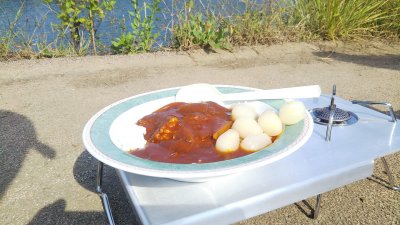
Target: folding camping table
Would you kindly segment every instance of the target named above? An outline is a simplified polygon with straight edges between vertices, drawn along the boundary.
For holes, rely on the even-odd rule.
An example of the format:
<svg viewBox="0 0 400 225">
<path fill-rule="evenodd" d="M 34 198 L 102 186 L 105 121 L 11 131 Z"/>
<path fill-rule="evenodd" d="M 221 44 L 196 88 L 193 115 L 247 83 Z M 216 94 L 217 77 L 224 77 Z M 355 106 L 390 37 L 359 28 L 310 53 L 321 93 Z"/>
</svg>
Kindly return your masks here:
<svg viewBox="0 0 400 225">
<path fill-rule="evenodd" d="M 359 121 L 355 124 L 347 126 L 334 126 L 331 135 L 331 141 L 326 141 L 327 126 L 315 124 L 313 134 L 306 144 L 290 155 L 280 160 L 256 169 L 238 174 L 214 178 L 206 182 L 193 183 L 153 177 L 148 177 L 130 173 L 116 169 L 118 174 L 129 199 L 140 220 L 144 224 L 230 224 L 243 220 L 277 209 L 317 195 L 317 203 L 314 213 L 315 218 L 318 214 L 321 194 L 365 178 L 373 174 L 374 160 L 382 158 L 394 190 L 399 188 L 394 185 L 393 178 L 386 162 L 383 157 L 396 152 L 400 150 L 400 127 L 395 118 L 391 106 L 387 104 L 392 115 L 385 114 L 340 98 L 336 97 L 336 106 L 353 112 L 359 117 Z M 308 109 L 327 106 L 331 100 L 330 96 L 322 96 L 317 99 L 302 99 Z M 98 173 L 98 191 L 102 198 L 110 223 L 113 223 L 112 214 L 107 201 L 107 196 L 101 191 L 102 173 L 102 165 L 100 161 Z M 373 102 L 357 102 L 363 105 L 376 104 Z"/>
</svg>

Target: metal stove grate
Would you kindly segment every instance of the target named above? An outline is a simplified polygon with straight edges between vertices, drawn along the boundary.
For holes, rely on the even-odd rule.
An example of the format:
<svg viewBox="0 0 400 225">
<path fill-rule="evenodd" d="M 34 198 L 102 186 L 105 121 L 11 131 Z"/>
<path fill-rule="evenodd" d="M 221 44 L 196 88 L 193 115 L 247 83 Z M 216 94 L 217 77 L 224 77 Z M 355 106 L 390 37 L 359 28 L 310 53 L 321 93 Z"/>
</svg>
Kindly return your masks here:
<svg viewBox="0 0 400 225">
<path fill-rule="evenodd" d="M 359 120 L 358 119 L 357 115 L 352 112 L 341 109 L 336 107 L 335 100 L 334 96 L 336 95 L 336 85 L 333 85 L 333 89 L 332 94 L 330 105 L 328 107 L 320 108 L 316 108 L 311 110 L 311 113 L 313 117 L 314 122 L 318 124 L 326 125 L 327 127 L 325 140 L 328 141 L 332 140 L 331 139 L 331 134 L 333 125 L 334 126 L 338 126 L 351 125 L 357 122 Z"/>
<path fill-rule="evenodd" d="M 330 107 L 326 107 L 322 108 L 315 108 L 313 112 L 316 117 L 320 119 L 325 121 L 329 121 L 330 114 L 331 110 Z M 333 119 L 334 122 L 338 122 L 345 121 L 349 119 L 350 119 L 350 113 L 346 111 L 339 108 L 335 108 Z"/>
<path fill-rule="evenodd" d="M 342 109 L 338 108 L 335 108 L 333 116 L 332 125 L 337 126 L 345 126 L 355 124 L 358 120 L 358 116 L 352 112 L 346 111 Z M 315 123 L 324 125 L 328 125 L 330 117 L 331 111 L 330 107 L 325 107 L 323 108 L 316 108 L 311 111 L 312 113 L 313 119 Z"/>
</svg>

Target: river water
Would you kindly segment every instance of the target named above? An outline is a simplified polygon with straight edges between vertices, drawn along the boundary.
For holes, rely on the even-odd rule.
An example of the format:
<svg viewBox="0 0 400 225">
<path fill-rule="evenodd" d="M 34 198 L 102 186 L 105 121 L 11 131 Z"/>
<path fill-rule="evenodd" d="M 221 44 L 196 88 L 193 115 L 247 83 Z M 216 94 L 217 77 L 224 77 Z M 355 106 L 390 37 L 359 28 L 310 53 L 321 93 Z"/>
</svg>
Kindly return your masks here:
<svg viewBox="0 0 400 225">
<path fill-rule="evenodd" d="M 14 30 L 25 39 L 33 39 L 33 41 L 43 41 L 50 43 L 56 39 L 59 32 L 54 26 L 62 22 L 57 17 L 58 6 L 54 3 L 44 4 L 42 0 L 23 0 L 19 1 L 11 0 L 0 0 L 0 31 L 8 29 L 15 19 L 18 18 L 17 25 Z M 113 39 L 119 36 L 121 31 L 120 26 L 121 28 L 120 22 L 125 18 L 126 23 L 125 26 L 128 26 L 128 21 L 129 15 L 128 11 L 133 9 L 129 0 L 118 0 L 113 10 L 107 13 L 105 19 L 96 25 L 98 39 L 105 45 L 109 45 Z M 17 15 L 20 10 L 20 16 Z"/>
<path fill-rule="evenodd" d="M 59 31 L 55 29 L 55 25 L 62 23 L 57 17 L 58 6 L 54 3 L 48 5 L 44 4 L 42 0 L 0 0 L 0 37 L 5 35 L 11 24 L 18 18 L 14 31 L 17 35 L 20 41 L 28 42 L 30 41 L 34 42 L 49 43 L 54 42 L 59 34 Z M 129 11 L 134 11 L 130 0 L 118 0 L 113 10 L 107 13 L 105 18 L 101 22 L 96 25 L 97 32 L 96 35 L 99 41 L 106 46 L 110 45 L 112 40 L 121 35 L 121 27 L 125 26 L 127 30 L 130 30 L 130 18 Z M 179 6 L 186 1 L 180 0 L 164 0 L 160 4 L 162 12 L 157 15 L 158 20 L 155 31 L 161 33 L 160 37 L 157 41 L 159 46 L 169 42 L 171 22 L 174 13 L 172 7 L 172 1 L 174 1 Z M 215 13 L 232 14 L 242 12 L 245 7 L 244 0 L 197 0 L 196 3 L 197 8 L 208 8 Z M 139 5 L 143 5 L 143 0 L 140 0 Z"/>
</svg>

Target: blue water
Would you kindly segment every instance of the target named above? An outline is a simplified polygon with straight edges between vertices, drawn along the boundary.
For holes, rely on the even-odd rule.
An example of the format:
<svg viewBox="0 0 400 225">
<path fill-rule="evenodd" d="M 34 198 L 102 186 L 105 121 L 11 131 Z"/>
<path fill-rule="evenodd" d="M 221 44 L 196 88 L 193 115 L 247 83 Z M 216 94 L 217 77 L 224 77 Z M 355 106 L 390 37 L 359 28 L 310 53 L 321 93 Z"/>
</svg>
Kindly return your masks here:
<svg viewBox="0 0 400 225">
<path fill-rule="evenodd" d="M 59 33 L 55 26 L 60 24 L 61 20 L 57 18 L 57 12 L 58 8 L 55 3 L 49 4 L 51 5 L 44 4 L 42 0 L 25 0 L 21 1 L 7 0 L 0 0 L 0 32 L 9 29 L 17 17 L 17 14 L 20 9 L 20 16 L 14 29 L 15 33 L 22 35 L 21 39 L 33 39 L 33 41 L 38 41 L 40 39 L 48 43 L 54 41 Z M 128 11 L 133 9 L 129 0 L 118 0 L 114 9 L 106 14 L 106 16 L 100 23 L 96 24 L 97 33 L 96 34 L 99 40 L 105 45 L 110 45 L 111 41 L 112 40 L 120 35 L 121 19 L 125 18 L 125 26 L 129 27 L 129 15 Z"/>
<path fill-rule="evenodd" d="M 62 22 L 57 17 L 57 7 L 55 3 L 48 5 L 44 4 L 42 0 L 0 0 L 0 33 L 0 37 L 4 35 L 4 31 L 9 29 L 17 17 L 17 14 L 20 9 L 20 16 L 17 21 L 15 28 L 13 30 L 16 35 L 16 40 L 21 42 L 42 43 L 51 43 L 57 40 L 61 40 L 57 36 L 60 32 L 54 27 Z M 105 18 L 101 22 L 96 24 L 96 35 L 98 40 L 105 46 L 109 46 L 114 39 L 120 36 L 121 32 L 121 27 L 125 27 L 129 32 L 130 28 L 130 18 L 129 11 L 134 11 L 130 0 L 118 0 L 113 10 L 107 13 Z M 245 6 L 242 0 L 231 1 L 227 0 L 197 0 L 196 7 L 200 10 L 205 7 L 210 9 L 214 14 L 223 14 L 229 17 L 229 15 L 243 12 Z M 175 17 L 170 15 L 177 13 L 172 11 L 172 0 L 166 0 L 159 4 L 162 12 L 157 15 L 158 21 L 154 32 L 160 32 L 160 36 L 157 41 L 157 45 L 161 46 L 169 42 L 171 22 Z M 175 4 L 182 6 L 185 1 L 181 0 L 175 0 Z M 143 0 L 138 4 L 143 5 Z M 223 4 L 227 2 L 230 4 Z"/>
</svg>

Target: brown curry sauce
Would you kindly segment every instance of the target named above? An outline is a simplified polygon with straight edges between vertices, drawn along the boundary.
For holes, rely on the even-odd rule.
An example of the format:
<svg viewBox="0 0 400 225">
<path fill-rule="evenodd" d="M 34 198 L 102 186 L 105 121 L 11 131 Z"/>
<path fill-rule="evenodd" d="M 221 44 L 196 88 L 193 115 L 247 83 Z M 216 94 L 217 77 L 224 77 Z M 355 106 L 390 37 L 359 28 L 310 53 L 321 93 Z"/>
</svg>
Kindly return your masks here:
<svg viewBox="0 0 400 225">
<path fill-rule="evenodd" d="M 137 124 L 146 128 L 146 133 L 144 137 L 147 142 L 146 146 L 142 149 L 137 149 L 130 151 L 131 154 L 146 159 L 162 162 L 186 164 L 193 163 L 206 163 L 220 161 L 234 158 L 246 155 L 251 153 L 240 149 L 234 152 L 223 154 L 218 152 L 215 148 L 215 144 L 217 137 L 232 126 L 231 111 L 213 102 L 197 103 L 191 103 L 175 102 L 165 106 L 146 116 L 139 120 Z"/>
</svg>

